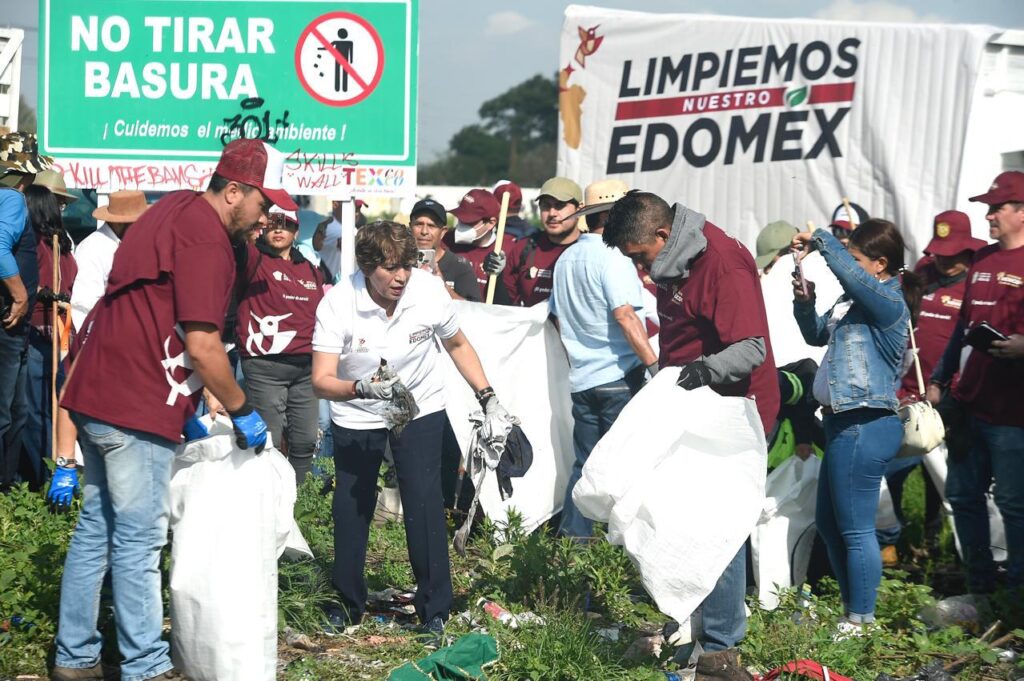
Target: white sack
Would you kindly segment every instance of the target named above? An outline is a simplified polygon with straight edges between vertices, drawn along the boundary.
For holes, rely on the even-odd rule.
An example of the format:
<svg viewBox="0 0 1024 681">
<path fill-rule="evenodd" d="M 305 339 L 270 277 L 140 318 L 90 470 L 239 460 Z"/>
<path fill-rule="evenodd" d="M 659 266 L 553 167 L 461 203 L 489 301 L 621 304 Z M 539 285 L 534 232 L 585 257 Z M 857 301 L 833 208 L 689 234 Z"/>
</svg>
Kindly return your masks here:
<svg viewBox="0 0 1024 681">
<path fill-rule="evenodd" d="M 289 547 L 310 554 L 292 516 L 296 494 L 294 471 L 283 455 L 269 444 L 260 456 L 236 447 L 231 424 L 222 419 L 209 425 L 211 436 L 181 446 L 172 467 L 170 524 L 173 535 L 170 580 L 173 659 L 177 668 L 194 681 L 271 681 L 276 678 L 277 652 L 277 602 L 278 582 L 277 559 Z"/>
<path fill-rule="evenodd" d="M 810 543 L 815 535 L 814 529 L 818 478 L 821 462 L 817 457 L 811 456 L 805 461 L 792 455 L 767 476 L 764 508 L 755 530 L 751 536 L 753 569 L 761 607 L 771 610 L 778 606 L 778 590 L 802 584 L 806 577 L 810 551 Z M 806 545 L 808 551 L 797 550 Z"/>
<path fill-rule="evenodd" d="M 589 518 L 608 523 L 608 541 L 622 545 L 639 570 L 644 586 L 662 611 L 679 622 L 685 622 L 708 594 L 754 528 L 763 509 L 767 454 L 763 428 L 754 401 L 742 398 L 722 397 L 707 387 L 688 392 L 675 385 L 679 368 L 665 368 L 629 402 L 610 430 L 595 447 L 574 490 L 573 499 L 580 511 Z"/>
<path fill-rule="evenodd" d="M 532 445 L 534 456 L 533 464 L 525 477 L 513 479 L 514 496 L 502 501 L 494 475 L 488 475 L 480 492 L 480 503 L 488 517 L 497 522 L 505 522 L 509 510 L 516 509 L 523 517 L 523 528 L 529 533 L 561 509 L 574 457 L 572 442 L 573 423 L 568 380 L 568 361 L 557 332 L 547 320 L 548 308 L 546 302 L 527 308 L 456 302 L 460 326 L 480 357 L 484 370 L 502 405 L 522 422 L 521 427 Z M 445 385 L 448 415 L 462 451 L 467 451 L 471 430 L 468 415 L 480 409 L 471 389 L 444 352 L 446 371 Z"/>
<path fill-rule="evenodd" d="M 945 490 L 945 483 L 948 472 L 946 459 L 947 455 L 946 445 L 943 443 L 923 458 L 925 468 L 938 490 L 942 499 L 944 513 L 949 519 L 953 530 L 956 549 L 961 558 L 963 557 L 959 538 L 957 534 L 955 525 L 952 521 L 952 507 L 946 499 Z M 1005 529 L 1001 515 L 990 491 L 986 496 L 987 500 L 990 532 L 990 542 L 993 558 L 997 563 L 1007 560 Z"/>
<path fill-rule="evenodd" d="M 761 277 L 760 281 L 765 304 L 772 350 L 776 365 L 780 367 L 809 357 L 819 364 L 826 350 L 825 346 L 811 346 L 805 342 L 793 315 L 793 299 L 792 276 L 794 262 L 792 256 L 783 256 L 767 274 Z M 802 260 L 805 279 L 815 284 L 816 308 L 817 314 L 823 314 L 829 310 L 842 293 L 842 288 L 820 254 L 814 251 Z"/>
</svg>

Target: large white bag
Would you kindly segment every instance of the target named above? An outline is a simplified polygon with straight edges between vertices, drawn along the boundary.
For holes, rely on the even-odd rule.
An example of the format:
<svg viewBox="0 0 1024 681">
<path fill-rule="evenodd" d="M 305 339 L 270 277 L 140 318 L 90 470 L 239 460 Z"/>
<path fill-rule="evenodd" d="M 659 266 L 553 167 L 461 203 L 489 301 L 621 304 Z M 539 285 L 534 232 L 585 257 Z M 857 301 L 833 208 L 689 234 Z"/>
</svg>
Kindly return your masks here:
<svg viewBox="0 0 1024 681">
<path fill-rule="evenodd" d="M 811 545 L 814 535 L 817 486 L 821 461 L 813 455 L 805 461 L 792 455 L 767 476 L 765 504 L 756 528 L 751 537 L 753 569 L 761 607 L 771 610 L 778 606 L 778 593 L 780 589 L 802 584 L 806 577 Z M 799 550 L 803 546 L 808 550 Z"/>
<path fill-rule="evenodd" d="M 172 651 L 175 666 L 192 681 L 273 681 L 276 677 L 277 653 L 277 560 L 288 544 L 305 554 L 311 555 L 292 517 L 296 493 L 294 470 L 280 452 L 268 445 L 260 456 L 236 447 L 231 425 L 221 420 L 207 423 L 212 436 L 181 445 L 172 467 L 171 496 L 172 563 L 170 572 Z"/>
<path fill-rule="evenodd" d="M 754 400 L 720 396 L 707 387 L 687 392 L 675 385 L 679 368 L 665 368 L 630 401 L 611 428 L 594 449 L 572 494 L 575 504 L 586 517 L 608 523 L 608 541 L 622 545 L 638 568 L 645 587 L 664 613 L 683 623 L 713 589 L 716 581 L 750 535 L 763 509 L 767 454 L 763 429 Z"/>
</svg>

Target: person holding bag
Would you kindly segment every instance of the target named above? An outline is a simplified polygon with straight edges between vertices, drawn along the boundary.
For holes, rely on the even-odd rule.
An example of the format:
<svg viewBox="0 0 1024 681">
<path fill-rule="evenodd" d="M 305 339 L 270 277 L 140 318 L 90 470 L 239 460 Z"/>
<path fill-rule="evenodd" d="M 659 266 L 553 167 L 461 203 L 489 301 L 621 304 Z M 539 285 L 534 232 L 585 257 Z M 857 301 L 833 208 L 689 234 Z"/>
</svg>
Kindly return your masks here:
<svg viewBox="0 0 1024 681">
<path fill-rule="evenodd" d="M 828 347 L 814 380 L 813 396 L 823 406 L 826 446 L 818 489 L 816 521 L 840 588 L 845 614 L 839 625 L 842 636 L 860 633 L 863 626 L 873 622 L 877 589 L 881 579 L 881 558 L 874 525 L 881 480 L 888 463 L 896 456 L 903 439 L 903 428 L 898 413 L 897 387 L 903 374 L 911 311 L 920 288 L 917 276 L 904 270 L 904 241 L 894 223 L 871 218 L 852 233 L 847 249 L 826 229 L 800 233 L 793 238 L 792 250 L 805 254 L 818 249 L 845 292 L 828 313 L 820 316 L 815 312 L 814 283 L 794 278 L 794 314 L 806 343 Z"/>
<path fill-rule="evenodd" d="M 442 436 L 446 420 L 444 370 L 440 356 L 442 346 L 474 392 L 484 414 L 481 437 L 498 452 L 502 449 L 514 422 L 501 405 L 485 375 L 476 352 L 460 328 L 453 302 L 442 279 L 415 267 L 418 254 L 415 238 L 408 226 L 380 220 L 358 231 L 354 248 L 358 270 L 329 291 L 318 306 L 313 337 L 312 384 L 317 397 L 331 400 L 332 427 L 336 480 L 333 503 L 335 557 L 331 580 L 340 598 L 340 606 L 327 609 L 329 631 L 337 632 L 360 621 L 366 608 L 367 588 L 364 572 L 369 529 L 375 506 L 378 474 L 386 446 L 390 445 L 396 469 L 412 570 L 417 583 L 414 605 L 430 645 L 439 646 L 453 600 L 441 482 Z M 408 419 L 398 426 L 390 416 L 403 407 Z"/>
</svg>

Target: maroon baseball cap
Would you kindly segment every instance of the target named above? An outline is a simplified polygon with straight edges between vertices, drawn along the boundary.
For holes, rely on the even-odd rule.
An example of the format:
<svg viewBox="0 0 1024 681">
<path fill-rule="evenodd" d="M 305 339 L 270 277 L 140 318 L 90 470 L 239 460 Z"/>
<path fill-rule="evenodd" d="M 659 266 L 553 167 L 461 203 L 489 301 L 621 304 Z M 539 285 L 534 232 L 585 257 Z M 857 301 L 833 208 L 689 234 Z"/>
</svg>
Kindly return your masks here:
<svg viewBox="0 0 1024 681">
<path fill-rule="evenodd" d="M 507 180 L 501 180 L 493 188 L 493 195 L 500 205 L 502 196 L 507 193 L 509 196 L 508 210 L 510 214 L 516 214 L 521 211 L 523 198 L 521 188 L 514 182 Z"/>
<path fill-rule="evenodd" d="M 986 245 L 985 241 L 972 237 L 969 217 L 963 212 L 951 210 L 938 214 L 934 220 L 934 234 L 933 238 L 924 250 L 925 254 L 935 256 L 953 256 L 964 251 L 977 251 Z"/>
<path fill-rule="evenodd" d="M 257 139 L 236 139 L 225 146 L 215 172 L 226 179 L 257 187 L 265 197 L 282 209 L 292 211 L 298 210 L 296 203 L 282 187 L 285 154 Z"/>
<path fill-rule="evenodd" d="M 990 205 L 995 205 L 1011 201 L 1024 202 L 1024 172 L 1016 171 L 1007 171 L 998 175 L 992 183 L 988 192 L 969 198 L 973 202 L 979 202 Z"/>
<path fill-rule="evenodd" d="M 457 207 L 448 211 L 464 224 L 471 225 L 486 219 L 497 218 L 500 211 L 499 204 L 492 193 L 484 189 L 478 188 L 469 191 L 461 200 Z"/>
</svg>

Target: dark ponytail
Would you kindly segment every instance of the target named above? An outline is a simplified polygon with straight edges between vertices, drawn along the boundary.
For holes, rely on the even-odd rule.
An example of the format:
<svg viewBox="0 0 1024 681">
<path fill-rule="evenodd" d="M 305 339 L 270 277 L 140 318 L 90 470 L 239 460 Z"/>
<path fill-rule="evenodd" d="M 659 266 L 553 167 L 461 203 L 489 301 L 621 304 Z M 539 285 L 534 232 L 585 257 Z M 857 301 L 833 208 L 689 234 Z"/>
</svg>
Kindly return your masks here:
<svg viewBox="0 0 1024 681">
<path fill-rule="evenodd" d="M 899 229 L 891 222 L 873 217 L 858 226 L 851 235 L 849 244 L 874 261 L 883 257 L 887 260 L 887 273 L 900 279 L 903 297 L 910 311 L 912 323 L 916 325 L 924 288 L 924 281 L 920 276 L 905 267 L 905 258 L 906 246 Z"/>
</svg>

